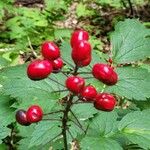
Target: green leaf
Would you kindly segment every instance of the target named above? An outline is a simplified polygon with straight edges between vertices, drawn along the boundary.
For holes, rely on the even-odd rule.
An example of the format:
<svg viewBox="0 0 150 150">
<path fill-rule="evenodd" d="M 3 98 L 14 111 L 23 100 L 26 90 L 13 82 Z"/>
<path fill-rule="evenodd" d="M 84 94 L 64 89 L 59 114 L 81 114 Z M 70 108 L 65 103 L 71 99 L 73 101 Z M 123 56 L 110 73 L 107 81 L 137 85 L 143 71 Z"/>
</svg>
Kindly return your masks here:
<svg viewBox="0 0 150 150">
<path fill-rule="evenodd" d="M 6 126 L 15 121 L 15 109 L 13 108 L 11 108 L 12 103 L 10 98 L 9 96 L 5 96 L 1 94 L 0 95 L 0 121 L 1 125 Z"/>
<path fill-rule="evenodd" d="M 44 145 L 49 142 L 51 141 L 55 141 L 58 137 L 57 137 L 61 132 L 61 128 L 57 126 L 60 125 L 59 123 L 55 122 L 50 122 L 46 121 L 44 122 L 40 122 L 35 128 L 34 132 L 32 134 L 31 139 L 29 145 L 29 147 L 35 146 Z"/>
<path fill-rule="evenodd" d="M 0 144 L 3 142 L 1 140 L 8 136 L 9 135 L 10 135 L 11 130 L 6 127 L 5 127 L 1 125 L 0 126 Z"/>
<path fill-rule="evenodd" d="M 33 81 L 28 78 L 26 74 L 26 65 L 21 65 L 19 66 L 11 67 L 2 70 L 1 77 L 2 90 L 3 94 L 8 95 L 9 95 L 13 98 L 16 98 L 18 103 L 16 104 L 15 108 L 21 108 L 25 109 L 29 107 L 30 105 L 35 104 L 42 106 L 44 112 L 49 112 L 55 105 L 60 97 L 61 93 L 57 92 L 56 93 L 53 91 L 57 91 L 65 89 L 63 88 L 65 87 L 58 84 L 60 83 L 63 85 L 64 85 L 64 80 L 61 80 L 66 78 L 67 77 L 62 74 L 51 74 L 50 77 L 52 79 L 58 82 L 58 83 L 55 82 L 49 79 L 47 79 L 39 81 Z"/>
<path fill-rule="evenodd" d="M 116 126 L 117 124 L 117 114 L 114 112 L 100 112 L 92 121 L 88 129 L 87 134 L 83 139 L 81 142 L 81 148 L 86 150 L 90 149 L 99 150 L 111 150 L 113 149 L 118 150 L 122 150 L 122 149 L 118 142 L 116 141 L 112 138 L 110 137 L 116 132 L 117 132 Z"/>
<path fill-rule="evenodd" d="M 93 115 L 97 113 L 97 110 L 94 108 L 92 102 L 91 104 L 87 103 L 83 103 L 81 104 L 77 104 L 73 105 L 72 110 L 78 118 L 79 119 L 87 119 L 93 117 Z"/>
<path fill-rule="evenodd" d="M 130 67 L 121 67 L 117 69 L 117 72 L 119 76 L 119 80 L 117 84 L 113 86 L 110 86 L 106 88 L 106 91 L 117 94 L 121 96 L 123 96 L 129 99 L 142 100 L 146 100 L 149 96 L 150 98 L 150 74 L 146 69 Z"/>
<path fill-rule="evenodd" d="M 0 69 L 7 66 L 10 62 L 9 61 L 2 57 L 0 57 Z"/>
<path fill-rule="evenodd" d="M 78 17 L 81 17 L 93 15 L 93 11 L 88 9 L 87 9 L 86 5 L 82 4 L 84 3 L 79 3 L 77 6 L 76 13 Z"/>
<path fill-rule="evenodd" d="M 28 100 L 30 101 L 31 99 L 46 100 L 53 100 L 58 98 L 59 94 L 59 91 L 56 95 L 52 92 L 57 91 L 65 88 L 62 86 L 60 87 L 59 83 L 54 82 L 51 80 L 52 79 L 56 80 L 56 81 L 58 80 L 57 77 L 60 78 L 64 78 L 65 76 L 61 74 L 56 74 L 58 75 L 51 74 L 50 77 L 51 79 L 48 79 L 43 80 L 39 81 L 33 81 L 28 78 L 26 74 L 26 65 L 21 65 L 19 66 L 11 67 L 3 70 L 1 75 L 3 84 L 3 90 L 5 94 L 10 95 L 13 97 L 24 100 Z M 63 82 L 62 80 L 61 82 Z"/>
<path fill-rule="evenodd" d="M 54 34 L 56 39 L 60 39 L 68 37 L 66 38 L 70 38 L 71 32 L 71 30 L 67 29 L 57 29 L 59 28 L 55 29 Z"/>
<path fill-rule="evenodd" d="M 115 33 L 114 31 L 111 35 L 111 42 L 113 47 L 112 50 L 113 58 L 114 62 L 118 64 L 123 63 L 129 63 L 131 62 L 140 60 L 150 56 L 150 49 L 149 51 L 150 43 L 150 38 L 147 36 L 150 36 L 150 30 L 145 28 L 138 20 L 128 19 L 123 22 L 119 22 L 115 27 Z"/>
<path fill-rule="evenodd" d="M 114 140 L 108 138 L 104 138 L 98 137 L 100 138 L 94 137 L 87 137 L 83 139 L 81 145 L 82 150 L 92 150 L 90 149 L 97 150 L 123 150 L 123 148 L 118 144 L 120 143 L 118 143 Z"/>
<path fill-rule="evenodd" d="M 128 114 L 119 122 L 118 127 L 118 128 L 122 134 L 134 144 L 138 144 L 141 147 L 145 149 L 150 149 L 150 119 L 149 115 L 150 113 L 150 109 L 148 110 L 140 111 L 136 111 Z"/>
<path fill-rule="evenodd" d="M 71 57 L 71 47 L 69 43 L 64 41 L 63 43 L 62 41 L 62 44 L 60 48 L 62 53 L 62 57 L 64 61 L 67 65 L 70 65 L 71 63 L 71 66 L 74 66 L 74 64 Z"/>
</svg>

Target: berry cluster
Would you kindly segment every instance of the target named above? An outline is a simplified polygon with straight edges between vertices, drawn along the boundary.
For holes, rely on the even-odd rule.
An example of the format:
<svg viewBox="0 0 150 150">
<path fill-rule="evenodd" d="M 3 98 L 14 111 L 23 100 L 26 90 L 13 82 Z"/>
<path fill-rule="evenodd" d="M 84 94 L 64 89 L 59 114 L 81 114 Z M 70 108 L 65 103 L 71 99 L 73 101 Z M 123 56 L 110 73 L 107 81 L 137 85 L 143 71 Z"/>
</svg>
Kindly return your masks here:
<svg viewBox="0 0 150 150">
<path fill-rule="evenodd" d="M 43 117 L 43 112 L 41 108 L 42 107 L 40 107 L 36 105 L 33 105 L 29 107 L 27 111 L 26 111 L 22 109 L 18 110 L 16 113 L 16 121 L 20 124 L 26 126 L 30 125 L 31 123 L 35 123 L 41 121 Z"/>
<path fill-rule="evenodd" d="M 60 49 L 56 46 L 57 45 L 53 42 L 48 41 L 43 43 L 41 48 L 41 52 L 44 58 L 44 60 L 36 60 L 32 62 L 28 65 L 27 72 L 28 77 L 32 80 L 39 80 L 47 78 L 51 73 L 52 72 L 56 73 L 60 71 L 63 66 L 63 61 L 61 57 L 60 56 Z"/>
<path fill-rule="evenodd" d="M 78 95 L 82 101 L 90 102 L 94 102 L 94 107 L 99 110 L 109 111 L 113 110 L 116 104 L 116 100 L 115 99 L 111 94 L 105 93 L 97 93 L 96 89 L 91 85 L 85 86 L 85 81 L 82 77 L 76 76 L 71 76 L 67 78 L 66 82 L 66 86 L 68 89 L 70 91 L 76 95 Z M 72 48 L 72 53 L 71 55 L 73 60 L 77 67 L 83 67 L 89 65 L 91 61 L 91 51 L 92 49 L 90 43 L 88 42 L 89 38 L 89 36 L 87 32 L 83 30 L 77 30 L 79 31 L 75 31 L 72 35 L 70 43 Z M 92 69 L 92 73 L 94 77 L 102 82 L 107 85 L 114 85 L 116 84 L 118 80 L 118 76 L 117 74 L 111 66 L 107 64 L 98 63 L 94 65 Z"/>
<path fill-rule="evenodd" d="M 66 88 L 70 91 L 72 96 L 78 96 L 79 100 L 82 100 L 82 102 L 93 102 L 96 109 L 106 111 L 112 111 L 114 108 L 116 104 L 116 100 L 113 95 L 112 95 L 108 93 L 98 93 L 94 86 L 90 85 L 85 85 L 85 79 L 77 75 L 80 74 L 77 72 L 79 67 L 82 67 L 87 66 L 90 64 L 92 57 L 92 50 L 91 45 L 88 40 L 89 40 L 89 33 L 83 30 L 77 30 L 72 34 L 70 42 L 72 48 L 71 57 L 75 64 L 75 68 L 73 73 L 71 72 L 70 71 L 71 76 L 67 77 L 65 84 Z M 59 72 L 62 68 L 64 64 L 61 57 L 60 56 L 60 49 L 57 47 L 55 43 L 49 41 L 42 43 L 41 52 L 44 59 L 42 60 L 36 60 L 30 63 L 27 68 L 27 73 L 28 77 L 32 80 L 41 80 L 47 78 L 52 72 L 55 73 Z M 114 85 L 116 84 L 118 80 L 118 76 L 114 69 L 114 68 L 110 66 L 112 65 L 100 63 L 96 63 L 93 67 L 91 73 L 93 76 L 95 78 L 107 85 L 109 86 Z M 26 111 L 21 109 L 16 112 L 16 121 L 22 125 L 30 125 L 31 123 L 38 122 L 42 120 L 43 114 L 42 110 L 39 106 L 33 105 Z M 113 63 L 111 59 L 110 58 L 109 63 L 111 64 Z"/>
</svg>

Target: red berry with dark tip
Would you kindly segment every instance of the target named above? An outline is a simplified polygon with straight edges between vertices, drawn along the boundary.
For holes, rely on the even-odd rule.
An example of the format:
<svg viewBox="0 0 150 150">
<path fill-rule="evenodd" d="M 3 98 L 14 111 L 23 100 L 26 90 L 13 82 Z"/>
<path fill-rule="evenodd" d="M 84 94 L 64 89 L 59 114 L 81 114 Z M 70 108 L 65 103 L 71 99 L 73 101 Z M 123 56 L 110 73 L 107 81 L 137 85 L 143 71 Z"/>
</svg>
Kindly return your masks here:
<svg viewBox="0 0 150 150">
<path fill-rule="evenodd" d="M 95 101 L 95 98 L 97 94 L 97 92 L 95 88 L 93 86 L 89 85 L 89 86 L 84 87 L 81 93 L 82 100 L 85 101 Z"/>
<path fill-rule="evenodd" d="M 43 43 L 41 48 L 41 52 L 43 56 L 45 59 L 54 60 L 58 58 L 59 56 L 60 58 L 60 50 L 56 44 L 53 42 L 47 41 Z"/>
<path fill-rule="evenodd" d="M 60 58 L 58 58 L 56 59 L 52 61 L 51 60 L 52 67 L 55 73 L 55 71 L 56 71 L 60 72 L 58 71 L 61 70 L 63 66 L 63 60 Z"/>
<path fill-rule="evenodd" d="M 33 106 L 30 106 L 26 113 L 28 122 L 33 123 L 35 123 L 41 121 L 43 116 L 43 112 L 40 106 L 35 105 L 31 105 Z"/>
<path fill-rule="evenodd" d="M 84 60 L 88 57 L 91 56 L 91 46 L 89 42 L 85 41 L 82 41 L 78 42 L 78 45 L 74 46 L 72 50 L 72 54 L 70 55 L 72 55 L 72 59 L 76 62 L 76 61 L 80 61 Z"/>
<path fill-rule="evenodd" d="M 94 103 L 94 107 L 99 110 L 108 111 L 112 111 L 114 108 L 116 104 L 116 100 L 111 94 L 105 93 L 101 93 L 97 95 Z"/>
<path fill-rule="evenodd" d="M 89 35 L 87 31 L 83 30 L 77 30 L 72 33 L 72 34 L 70 43 L 72 48 L 76 45 L 77 45 L 78 41 L 84 40 L 88 41 L 89 39 Z"/>
<path fill-rule="evenodd" d="M 79 61 L 74 60 L 74 63 L 79 67 L 83 67 L 88 66 L 91 62 L 91 56 L 92 55 L 88 56 L 85 60 Z"/>
<path fill-rule="evenodd" d="M 94 65 L 92 71 L 92 73 L 94 77 L 102 82 L 107 85 L 112 85 L 116 84 L 118 80 L 118 76 L 116 72 L 114 71 L 112 67 L 111 67 L 107 64 L 98 63 Z"/>
<path fill-rule="evenodd" d="M 52 68 L 51 63 L 47 60 L 36 60 L 32 62 L 28 65 L 27 69 L 27 73 L 28 77 L 32 80 L 40 80 L 48 77 L 48 75 L 52 72 Z"/>
<path fill-rule="evenodd" d="M 16 115 L 15 118 L 16 116 L 16 120 L 20 125 L 27 126 L 31 124 L 27 121 L 26 112 L 27 111 L 21 109 L 16 112 Z"/>
<path fill-rule="evenodd" d="M 76 94 L 79 94 L 82 90 L 85 84 L 85 83 L 84 79 L 78 76 L 71 76 L 67 78 L 66 82 L 66 86 L 68 89 L 70 91 Z"/>
</svg>

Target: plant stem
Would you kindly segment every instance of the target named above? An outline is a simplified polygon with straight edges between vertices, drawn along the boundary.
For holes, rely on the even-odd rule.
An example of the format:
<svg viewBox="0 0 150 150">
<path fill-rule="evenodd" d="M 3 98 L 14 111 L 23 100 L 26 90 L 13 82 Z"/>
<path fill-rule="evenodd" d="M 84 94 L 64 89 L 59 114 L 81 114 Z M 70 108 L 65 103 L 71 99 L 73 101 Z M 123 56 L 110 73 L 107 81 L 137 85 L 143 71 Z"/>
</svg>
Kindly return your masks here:
<svg viewBox="0 0 150 150">
<path fill-rule="evenodd" d="M 68 150 L 67 137 L 66 132 L 68 128 L 67 125 L 68 118 L 68 114 L 70 110 L 70 108 L 72 104 L 72 102 L 74 95 L 71 94 L 69 97 L 69 99 L 67 103 L 66 104 L 65 111 L 64 109 L 64 114 L 62 120 L 62 132 L 64 143 L 64 150 Z"/>
<path fill-rule="evenodd" d="M 128 0 L 129 5 L 130 9 L 130 15 L 133 16 L 134 14 L 134 13 L 132 5 L 131 0 Z"/>
<path fill-rule="evenodd" d="M 31 42 L 29 37 L 27 37 L 29 46 L 35 58 L 37 58 L 38 57 L 32 46 Z"/>
<path fill-rule="evenodd" d="M 64 144 L 64 150 L 68 150 L 67 134 L 68 127 L 67 123 L 68 119 L 69 121 L 68 114 L 73 103 L 72 100 L 73 102 L 74 94 L 70 93 L 68 99 L 69 99 L 66 104 L 62 120 L 62 132 Z M 72 74 L 75 75 L 79 74 L 78 73 L 78 66 L 76 65 Z"/>
</svg>

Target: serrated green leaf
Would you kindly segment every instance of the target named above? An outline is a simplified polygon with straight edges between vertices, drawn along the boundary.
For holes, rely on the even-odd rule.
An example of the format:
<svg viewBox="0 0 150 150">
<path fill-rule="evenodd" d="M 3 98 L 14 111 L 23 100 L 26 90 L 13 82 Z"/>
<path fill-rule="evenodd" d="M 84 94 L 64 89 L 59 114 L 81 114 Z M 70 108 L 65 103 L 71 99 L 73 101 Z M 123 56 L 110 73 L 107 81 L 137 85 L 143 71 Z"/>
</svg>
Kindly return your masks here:
<svg viewBox="0 0 150 150">
<path fill-rule="evenodd" d="M 117 94 L 121 96 L 123 96 L 129 99 L 142 100 L 146 100 L 149 96 L 150 98 L 150 74 L 146 69 L 130 67 L 122 67 L 117 69 L 117 72 L 119 76 L 119 80 L 117 84 L 113 86 L 110 86 L 106 88 L 106 91 Z"/>
<path fill-rule="evenodd" d="M 11 97 L 17 98 L 21 100 L 24 100 L 29 101 L 33 99 L 36 100 L 54 100 L 59 98 L 59 92 L 58 93 L 54 93 L 54 91 L 58 91 L 61 89 L 65 89 L 64 88 L 63 86 L 60 87 L 59 83 L 53 82 L 52 80 L 48 79 L 43 80 L 39 81 L 33 81 L 28 78 L 26 74 L 26 66 L 24 65 L 22 66 L 17 66 L 8 68 L 3 70 L 1 74 L 2 79 L 3 79 L 2 83 L 3 87 L 3 92 L 7 95 L 11 95 Z M 57 76 L 62 76 L 58 78 L 64 78 L 65 76 L 61 74 L 57 75 L 52 75 L 51 73 L 50 78 L 56 80 L 57 82 Z M 65 81 L 60 81 L 63 82 Z"/>
<path fill-rule="evenodd" d="M 92 115 L 97 113 L 97 110 L 94 108 L 92 102 L 91 104 L 87 103 L 83 103 L 81 104 L 77 104 L 73 105 L 72 110 L 76 115 L 76 117 L 77 115 L 79 119 L 87 119 L 91 117 L 92 117 L 94 116 Z"/>
<path fill-rule="evenodd" d="M 10 124 L 15 121 L 15 109 L 13 108 L 11 108 L 12 103 L 10 98 L 9 96 L 5 96 L 1 94 L 0 95 L 0 121 L 1 125 L 6 126 Z"/>
<path fill-rule="evenodd" d="M 77 6 L 76 11 L 77 16 L 80 17 L 88 16 L 93 15 L 93 11 L 88 9 L 87 8 L 85 4 L 81 3 L 80 2 Z"/>
<path fill-rule="evenodd" d="M 123 63 L 127 63 L 137 61 L 143 59 L 150 56 L 150 48 L 149 50 L 150 44 L 150 38 L 147 36 L 150 36 L 150 30 L 145 28 L 138 20 L 128 19 L 123 22 L 119 22 L 115 27 L 115 33 L 114 31 L 111 35 L 111 40 L 113 48 L 112 49 L 113 58 L 114 62 L 118 64 Z"/>
<path fill-rule="evenodd" d="M 71 57 L 71 47 L 69 43 L 64 41 L 61 46 L 60 48 L 62 53 L 62 57 L 64 61 L 64 63 L 66 63 L 69 67 L 70 63 L 73 67 L 74 65 L 74 64 Z"/>
<path fill-rule="evenodd" d="M 116 126 L 117 124 L 117 114 L 114 112 L 101 112 L 94 118 L 90 124 L 88 129 L 87 134 L 83 139 L 81 142 L 81 148 L 86 150 L 90 149 L 99 150 L 110 150 L 108 149 L 122 150 L 122 148 L 118 142 L 111 138 L 112 135 L 116 132 L 117 132 Z"/>
<path fill-rule="evenodd" d="M 50 122 L 46 121 L 44 122 L 40 122 L 35 128 L 34 132 L 32 133 L 30 142 L 29 147 L 35 146 L 44 145 L 52 140 L 53 141 L 54 141 L 58 138 L 57 136 L 61 133 L 61 128 L 57 126 L 61 124 L 57 122 Z M 56 136 L 57 138 L 55 139 Z"/>
<path fill-rule="evenodd" d="M 103 138 L 99 137 L 100 138 L 94 137 L 87 137 L 83 139 L 81 143 L 81 146 L 82 150 L 92 150 L 90 149 L 97 150 L 123 150 L 123 149 L 115 140 L 107 138 Z"/>
<path fill-rule="evenodd" d="M 5 127 L 1 125 L 0 126 L 0 144 L 3 142 L 1 140 L 9 135 L 10 135 L 11 130 L 6 127 Z"/>
<path fill-rule="evenodd" d="M 143 111 L 136 111 L 128 114 L 119 122 L 118 127 L 118 128 L 122 134 L 134 144 L 138 144 L 141 147 L 145 149 L 150 149 L 150 118 L 149 116 L 150 110 L 145 110 Z"/>
<path fill-rule="evenodd" d="M 58 39 L 67 38 L 65 37 L 70 38 L 71 32 L 71 30 L 67 29 L 57 29 L 59 28 L 55 29 L 54 34 L 55 38 Z"/>
</svg>

